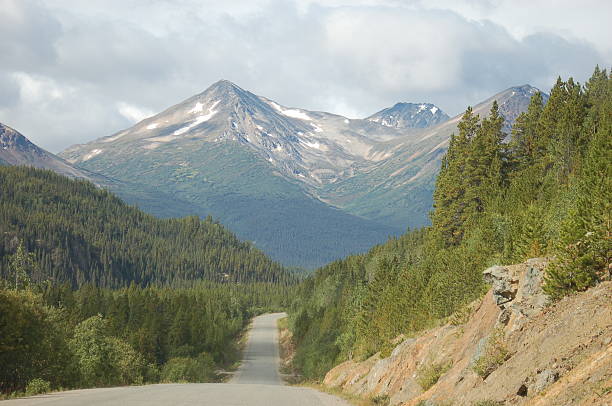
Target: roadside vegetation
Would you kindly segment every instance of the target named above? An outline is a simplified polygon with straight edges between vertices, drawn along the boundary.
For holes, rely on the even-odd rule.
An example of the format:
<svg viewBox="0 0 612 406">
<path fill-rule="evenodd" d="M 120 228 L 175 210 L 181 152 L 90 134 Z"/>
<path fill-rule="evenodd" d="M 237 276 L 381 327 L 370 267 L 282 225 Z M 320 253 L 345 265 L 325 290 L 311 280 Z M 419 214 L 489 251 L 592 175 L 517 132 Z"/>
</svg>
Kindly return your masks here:
<svg viewBox="0 0 612 406">
<path fill-rule="evenodd" d="M 268 311 L 277 311 L 285 306 L 290 287 L 270 283 L 234 284 L 221 284 L 203 281 L 186 288 L 152 287 L 131 287 L 114 290 L 86 285 L 74 291 L 69 285 L 31 284 L 26 268 L 14 268 L 14 277 L 2 282 L 0 289 L 0 391 L 6 396 L 37 394 L 59 389 L 129 385 L 163 382 L 212 382 L 221 380 L 220 370 L 234 368 L 240 356 L 238 340 L 253 315 Z M 32 256 L 21 251 L 13 255 Z"/>
</svg>

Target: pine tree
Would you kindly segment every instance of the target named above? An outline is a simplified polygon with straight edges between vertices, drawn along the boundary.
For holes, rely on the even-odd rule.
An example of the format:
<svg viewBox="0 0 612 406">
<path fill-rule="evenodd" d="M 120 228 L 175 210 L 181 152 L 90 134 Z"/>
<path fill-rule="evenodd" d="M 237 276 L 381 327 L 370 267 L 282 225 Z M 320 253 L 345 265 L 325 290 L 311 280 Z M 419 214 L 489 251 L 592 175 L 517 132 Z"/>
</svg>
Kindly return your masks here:
<svg viewBox="0 0 612 406">
<path fill-rule="evenodd" d="M 559 298 L 573 291 L 583 290 L 610 276 L 612 257 L 612 205 L 610 194 L 612 187 L 612 79 L 607 79 L 607 97 L 600 98 L 597 110 L 600 114 L 597 130 L 589 145 L 583 167 L 580 172 L 573 191 L 574 203 L 563 225 L 560 243 L 556 253 L 557 258 L 548 271 L 544 289 L 552 298 Z"/>
<path fill-rule="evenodd" d="M 465 193 L 467 186 L 465 175 L 468 167 L 468 153 L 471 142 L 479 128 L 478 116 L 474 114 L 472 108 L 468 107 L 458 125 L 459 135 L 451 135 L 448 151 L 442 161 L 442 165 L 436 181 L 436 186 L 434 194 L 434 209 L 431 215 L 433 228 L 445 246 L 459 244 L 463 236 L 463 225 L 466 219 L 466 206 Z"/>
</svg>

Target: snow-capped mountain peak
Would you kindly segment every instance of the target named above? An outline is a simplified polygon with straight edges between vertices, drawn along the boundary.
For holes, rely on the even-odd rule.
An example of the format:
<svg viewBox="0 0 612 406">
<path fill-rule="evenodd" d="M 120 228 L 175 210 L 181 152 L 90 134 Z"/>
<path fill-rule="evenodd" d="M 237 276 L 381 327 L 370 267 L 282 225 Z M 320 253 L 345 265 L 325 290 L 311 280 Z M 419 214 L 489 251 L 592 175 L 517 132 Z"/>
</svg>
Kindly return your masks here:
<svg viewBox="0 0 612 406">
<path fill-rule="evenodd" d="M 368 120 L 388 127 L 399 128 L 427 128 L 441 123 L 451 118 L 436 106 L 430 103 L 410 103 L 400 102 L 389 108 L 384 109 L 366 118 Z"/>
</svg>

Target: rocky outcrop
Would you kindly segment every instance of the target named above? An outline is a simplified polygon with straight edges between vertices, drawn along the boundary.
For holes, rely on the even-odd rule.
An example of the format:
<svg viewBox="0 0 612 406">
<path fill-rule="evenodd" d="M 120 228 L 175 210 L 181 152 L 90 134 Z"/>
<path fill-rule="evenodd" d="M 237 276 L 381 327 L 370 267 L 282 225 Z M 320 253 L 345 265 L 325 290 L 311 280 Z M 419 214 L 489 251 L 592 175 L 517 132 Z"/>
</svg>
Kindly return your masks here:
<svg viewBox="0 0 612 406">
<path fill-rule="evenodd" d="M 546 263 L 545 259 L 533 259 L 519 265 L 490 267 L 483 274 L 492 287 L 484 297 L 470 306 L 472 312 L 467 322 L 457 325 L 455 317 L 448 324 L 424 332 L 417 336 L 405 339 L 396 347 L 388 358 L 382 358 L 378 354 L 363 362 L 348 361 L 329 371 L 323 383 L 363 397 L 388 395 L 391 405 L 443 404 L 468 405 L 483 401 L 501 402 L 507 404 L 569 404 L 605 404 L 612 400 L 612 282 L 606 282 L 584 293 L 572 296 L 554 304 L 549 304 L 541 288 Z M 475 371 L 477 362 L 490 354 L 492 345 L 503 346 L 504 356 L 484 378 Z M 432 387 L 425 391 L 419 384 L 420 375 L 429 365 L 450 365 Z"/>
</svg>

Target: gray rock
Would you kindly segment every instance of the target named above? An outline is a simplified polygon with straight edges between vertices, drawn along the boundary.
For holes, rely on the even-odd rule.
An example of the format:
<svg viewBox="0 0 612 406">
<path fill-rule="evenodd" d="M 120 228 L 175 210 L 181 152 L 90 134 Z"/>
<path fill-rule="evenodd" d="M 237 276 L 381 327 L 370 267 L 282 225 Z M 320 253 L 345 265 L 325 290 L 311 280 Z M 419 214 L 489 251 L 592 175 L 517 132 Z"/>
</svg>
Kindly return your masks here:
<svg viewBox="0 0 612 406">
<path fill-rule="evenodd" d="M 486 282 L 491 284 L 493 289 L 493 296 L 495 301 L 498 306 L 502 307 L 502 305 L 511 301 L 515 298 L 518 288 L 517 281 L 507 268 L 500 266 L 494 266 L 485 270 L 483 273 L 484 278 Z"/>
<path fill-rule="evenodd" d="M 490 336 L 486 336 L 479 340 L 479 341 L 474 352 L 470 361 L 470 368 L 473 368 L 476 363 L 481 357 L 483 354 L 487 344 L 489 337 Z"/>
<path fill-rule="evenodd" d="M 559 376 L 559 372 L 551 369 L 548 369 L 541 372 L 537 375 L 534 383 L 532 386 L 531 391 L 534 393 L 538 393 L 544 390 L 550 385 L 558 380 Z"/>
</svg>

